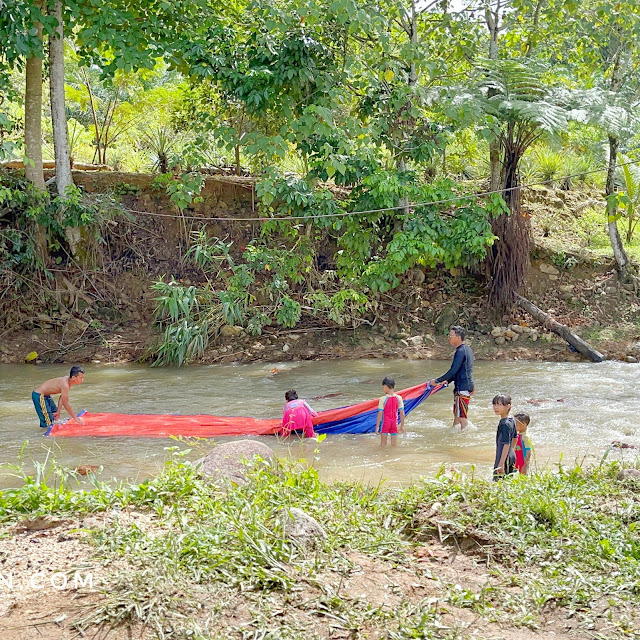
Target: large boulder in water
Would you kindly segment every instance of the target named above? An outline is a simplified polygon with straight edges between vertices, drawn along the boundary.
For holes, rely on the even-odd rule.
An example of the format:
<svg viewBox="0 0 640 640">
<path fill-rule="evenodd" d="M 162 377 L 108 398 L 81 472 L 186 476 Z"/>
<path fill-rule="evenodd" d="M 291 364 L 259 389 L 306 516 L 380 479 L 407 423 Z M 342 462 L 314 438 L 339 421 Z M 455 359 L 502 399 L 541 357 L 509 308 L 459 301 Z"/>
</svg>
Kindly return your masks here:
<svg viewBox="0 0 640 640">
<path fill-rule="evenodd" d="M 254 440 L 243 439 L 218 445 L 202 459 L 200 468 L 203 476 L 216 480 L 227 478 L 237 484 L 243 484 L 247 481 L 246 472 L 259 458 L 273 463 L 275 458 L 273 450 L 265 444 Z"/>
</svg>

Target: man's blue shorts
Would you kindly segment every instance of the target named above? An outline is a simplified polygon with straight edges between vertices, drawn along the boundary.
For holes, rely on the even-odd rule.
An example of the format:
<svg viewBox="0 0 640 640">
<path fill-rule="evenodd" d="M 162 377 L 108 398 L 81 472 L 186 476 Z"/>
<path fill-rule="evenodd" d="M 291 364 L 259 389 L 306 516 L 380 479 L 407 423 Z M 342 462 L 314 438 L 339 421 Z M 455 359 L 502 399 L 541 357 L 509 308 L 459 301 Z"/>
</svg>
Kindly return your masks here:
<svg viewBox="0 0 640 640">
<path fill-rule="evenodd" d="M 44 428 L 48 428 L 53 424 L 54 420 L 53 416 L 57 411 L 57 407 L 53 399 L 50 395 L 44 395 L 33 391 L 32 394 L 32 398 L 36 412 L 40 421 L 40 427 Z"/>
</svg>

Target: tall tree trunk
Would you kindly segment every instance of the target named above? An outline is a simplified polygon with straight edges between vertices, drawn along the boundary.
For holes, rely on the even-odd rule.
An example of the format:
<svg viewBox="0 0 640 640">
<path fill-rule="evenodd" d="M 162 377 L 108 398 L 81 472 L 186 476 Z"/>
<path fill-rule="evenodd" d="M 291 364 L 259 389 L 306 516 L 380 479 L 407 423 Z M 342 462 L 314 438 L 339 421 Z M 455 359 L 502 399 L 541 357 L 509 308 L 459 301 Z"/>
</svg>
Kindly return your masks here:
<svg viewBox="0 0 640 640">
<path fill-rule="evenodd" d="M 409 82 L 409 86 L 415 86 L 418 80 L 416 64 L 414 58 L 418 42 L 417 16 L 416 9 L 416 0 L 412 0 L 411 8 L 410 27 L 410 41 L 412 45 L 413 53 L 410 65 Z"/>
<path fill-rule="evenodd" d="M 609 147 L 609 158 L 606 185 L 605 189 L 606 201 L 607 225 L 609 237 L 617 267 L 619 279 L 625 280 L 628 274 L 630 263 L 623 246 L 617 223 L 617 203 L 614 196 L 615 192 L 615 174 L 619 144 L 619 139 L 611 133 L 608 137 Z M 621 88 L 623 83 L 624 69 L 628 64 L 629 55 L 624 45 L 620 42 L 614 58 L 611 73 L 610 90 L 616 94 Z"/>
<path fill-rule="evenodd" d="M 515 302 L 517 290 L 524 284 L 530 263 L 530 231 L 528 218 L 521 213 L 521 190 L 519 186 L 519 164 L 524 150 L 518 143 L 518 131 L 512 123 L 506 125 L 505 131 L 496 131 L 496 136 L 489 144 L 490 176 L 490 191 L 501 191 L 510 213 L 501 215 L 492 221 L 492 230 L 497 239 L 488 252 L 486 263 L 490 280 L 488 298 L 489 306 L 495 314 L 501 315 L 509 311 Z M 499 49 L 498 37 L 500 32 L 503 4 L 502 0 L 485 0 L 485 20 L 489 35 L 488 58 L 497 61 Z M 497 90 L 489 89 L 488 97 L 496 96 Z"/>
<path fill-rule="evenodd" d="M 44 190 L 45 186 L 42 158 L 42 95 L 43 73 L 43 59 L 36 57 L 26 59 L 25 115 L 25 143 L 26 157 L 25 172 L 26 178 L 38 188 Z M 42 37 L 42 26 L 38 25 L 39 37 Z"/>
<path fill-rule="evenodd" d="M 56 18 L 58 25 L 49 39 L 50 85 L 50 97 L 54 147 L 57 191 L 60 196 L 65 196 L 69 187 L 74 184 L 71 169 L 65 104 L 64 73 L 64 36 L 62 2 L 59 0 L 55 2 L 52 15 Z M 72 255 L 76 255 L 78 245 L 80 241 L 80 233 L 78 229 L 73 227 L 65 227 L 65 233 Z"/>
<path fill-rule="evenodd" d="M 62 1 L 58 1 L 54 4 L 53 15 L 58 22 L 55 32 L 49 37 L 50 91 L 51 113 L 52 118 L 57 190 L 60 195 L 64 195 L 66 189 L 73 184 L 70 161 L 70 155 L 65 107 L 64 78 L 64 43 L 62 9 Z"/>
<path fill-rule="evenodd" d="M 624 249 L 617 222 L 617 203 L 615 199 L 615 174 L 619 143 L 619 141 L 616 137 L 609 135 L 609 159 L 605 192 L 606 198 L 607 227 L 610 240 L 620 279 L 625 280 L 628 274 L 630 263 L 629 259 Z"/>
<path fill-rule="evenodd" d="M 26 61 L 25 79 L 26 83 L 25 90 L 25 107 L 24 134 L 26 158 L 25 167 L 25 176 L 35 187 L 44 191 L 46 189 L 43 170 L 42 151 L 42 96 L 43 74 L 43 59 L 39 57 L 30 57 Z M 47 241 L 46 232 L 43 226 L 36 222 L 35 233 L 35 239 L 36 253 L 40 261 L 44 262 L 47 254 Z M 42 39 L 42 25 L 38 23 L 38 37 Z"/>
<path fill-rule="evenodd" d="M 501 171 L 500 150 L 500 142 L 498 138 L 494 138 L 489 144 L 490 179 L 490 191 L 495 192 L 499 190 L 500 186 Z"/>
</svg>

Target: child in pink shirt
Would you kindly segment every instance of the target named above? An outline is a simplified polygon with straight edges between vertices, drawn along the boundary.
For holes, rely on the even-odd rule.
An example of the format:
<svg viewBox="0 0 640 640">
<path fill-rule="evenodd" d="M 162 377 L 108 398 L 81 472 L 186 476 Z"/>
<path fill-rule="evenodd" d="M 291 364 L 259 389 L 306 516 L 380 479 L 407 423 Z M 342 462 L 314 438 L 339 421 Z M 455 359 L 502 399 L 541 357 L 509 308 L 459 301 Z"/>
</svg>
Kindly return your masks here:
<svg viewBox="0 0 640 640">
<path fill-rule="evenodd" d="M 305 437 L 310 438 L 315 437 L 311 418 L 318 415 L 304 400 L 298 398 L 298 393 L 294 390 L 290 390 L 285 393 L 286 402 L 283 412 L 283 421 L 280 435 L 287 436 L 296 431 L 303 431 Z"/>
<path fill-rule="evenodd" d="M 402 397 L 395 393 L 395 382 L 393 378 L 386 376 L 382 383 L 382 388 L 385 394 L 379 401 L 375 432 L 378 433 L 381 420 L 382 420 L 381 437 L 381 446 L 386 446 L 387 442 L 387 434 L 389 434 L 391 439 L 391 446 L 397 446 L 398 422 L 400 422 L 400 432 L 404 434 L 405 430 L 404 426 L 405 416 L 404 406 Z M 400 420 L 397 419 L 399 414 Z"/>
</svg>

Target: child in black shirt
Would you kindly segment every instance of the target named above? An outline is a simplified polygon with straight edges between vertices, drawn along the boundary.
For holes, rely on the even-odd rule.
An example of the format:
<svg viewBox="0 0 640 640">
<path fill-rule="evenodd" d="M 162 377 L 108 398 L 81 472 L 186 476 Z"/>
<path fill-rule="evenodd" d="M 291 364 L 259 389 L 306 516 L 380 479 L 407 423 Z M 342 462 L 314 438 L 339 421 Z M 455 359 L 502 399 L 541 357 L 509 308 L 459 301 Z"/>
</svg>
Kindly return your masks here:
<svg viewBox="0 0 640 640">
<path fill-rule="evenodd" d="M 517 432 L 514 418 L 510 417 L 509 413 L 511 409 L 511 398 L 509 395 L 501 394 L 494 397 L 492 402 L 494 411 L 500 418 L 496 435 L 496 455 L 494 465 L 493 477 L 494 481 L 514 472 L 515 466 L 515 457 L 514 448 L 517 442 Z"/>
</svg>

